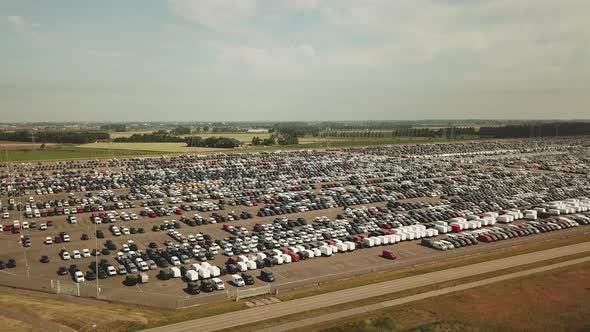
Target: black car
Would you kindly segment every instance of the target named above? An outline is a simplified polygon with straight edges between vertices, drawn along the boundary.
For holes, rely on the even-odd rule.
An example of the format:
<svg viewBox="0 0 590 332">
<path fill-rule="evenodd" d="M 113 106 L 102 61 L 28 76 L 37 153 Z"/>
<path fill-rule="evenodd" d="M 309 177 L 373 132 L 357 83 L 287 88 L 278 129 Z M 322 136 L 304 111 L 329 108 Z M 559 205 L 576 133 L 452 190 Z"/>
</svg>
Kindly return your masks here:
<svg viewBox="0 0 590 332">
<path fill-rule="evenodd" d="M 274 282 L 275 279 L 273 274 L 272 271 L 266 270 L 262 270 L 260 274 L 260 279 L 267 282 Z"/>
<path fill-rule="evenodd" d="M 255 282 L 255 280 L 253 276 L 249 274 L 243 273 L 242 272 L 241 276 L 243 279 L 246 285 L 253 285 Z"/>
<path fill-rule="evenodd" d="M 89 240 L 89 236 L 85 233 L 83 233 L 81 237 L 81 240 Z"/>
<path fill-rule="evenodd" d="M 201 290 L 205 292 L 213 292 L 214 290 L 214 286 L 211 280 L 204 280 L 201 284 Z"/>
<path fill-rule="evenodd" d="M 136 275 L 127 275 L 125 279 L 124 284 L 128 286 L 134 286 L 138 283 L 138 279 Z"/>
<path fill-rule="evenodd" d="M 87 281 L 88 280 L 91 281 L 96 279 L 96 275 L 93 271 L 89 270 L 89 272 L 88 270 L 85 277 Z"/>
<path fill-rule="evenodd" d="M 173 277 L 172 272 L 168 269 L 163 269 L 159 271 L 158 278 L 161 280 L 169 280 Z"/>
<path fill-rule="evenodd" d="M 16 267 L 16 263 L 15 259 L 11 258 L 12 259 L 9 259 L 6 265 L 7 268 L 14 268 Z"/>
<path fill-rule="evenodd" d="M 42 257 L 41 255 L 40 262 L 43 263 L 49 263 L 49 257 L 47 255 L 43 255 Z"/>
<path fill-rule="evenodd" d="M 200 293 L 201 289 L 202 286 L 200 281 L 196 280 L 198 281 L 189 281 L 187 284 L 187 292 L 190 294 L 195 295 Z"/>
<path fill-rule="evenodd" d="M 108 274 L 107 273 L 104 269 L 100 268 L 98 270 L 98 278 L 100 279 L 104 279 L 108 278 Z"/>
<path fill-rule="evenodd" d="M 5 263 L 2 261 L 0 261 L 0 270 L 2 270 L 6 268 Z"/>
<path fill-rule="evenodd" d="M 57 270 L 57 274 L 61 276 L 67 275 L 69 273 L 66 267 L 62 266 Z"/>
<path fill-rule="evenodd" d="M 102 230 L 97 230 L 96 233 L 96 237 L 100 239 L 104 238 L 104 232 L 103 234 Z"/>
</svg>

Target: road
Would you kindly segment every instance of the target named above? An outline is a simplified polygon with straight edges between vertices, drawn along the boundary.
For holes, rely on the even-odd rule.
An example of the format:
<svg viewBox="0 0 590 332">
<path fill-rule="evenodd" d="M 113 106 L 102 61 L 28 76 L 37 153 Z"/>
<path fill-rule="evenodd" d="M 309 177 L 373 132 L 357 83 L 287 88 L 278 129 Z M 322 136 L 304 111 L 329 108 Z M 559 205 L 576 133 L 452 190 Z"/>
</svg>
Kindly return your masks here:
<svg viewBox="0 0 590 332">
<path fill-rule="evenodd" d="M 214 331 L 257 322 L 272 319 L 279 317 L 364 299 L 447 281 L 496 271 L 517 266 L 590 251 L 590 242 L 583 243 L 556 248 L 464 266 L 424 274 L 400 279 L 372 284 L 280 303 L 247 309 L 229 313 L 183 322 L 146 330 L 144 331 L 155 332 Z"/>
<path fill-rule="evenodd" d="M 382 309 L 429 298 L 469 289 L 483 286 L 502 281 L 525 276 L 582 263 L 590 261 L 590 257 L 585 257 L 540 267 L 499 276 L 455 286 L 440 289 L 392 300 L 341 311 L 283 324 L 259 330 L 259 332 L 279 332 L 286 331 L 344 318 L 348 318 Z"/>
</svg>

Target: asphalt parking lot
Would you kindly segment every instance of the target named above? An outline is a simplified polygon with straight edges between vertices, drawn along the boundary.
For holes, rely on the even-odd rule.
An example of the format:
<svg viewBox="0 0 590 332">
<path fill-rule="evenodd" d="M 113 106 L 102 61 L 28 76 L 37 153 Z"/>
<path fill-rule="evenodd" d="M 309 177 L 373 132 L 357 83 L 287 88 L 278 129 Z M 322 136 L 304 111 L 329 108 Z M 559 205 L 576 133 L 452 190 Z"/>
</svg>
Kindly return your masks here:
<svg viewBox="0 0 590 332">
<path fill-rule="evenodd" d="M 0 270 L 0 278 L 22 279 L 26 287 L 38 289 L 35 284 L 60 280 L 64 285 L 72 283 L 71 275 L 57 276 L 58 267 L 76 264 L 84 274 L 96 257 L 62 260 L 58 253 L 63 249 L 68 251 L 102 249 L 106 240 L 112 240 L 118 249 L 104 257 L 117 268 L 116 252 L 131 239 L 144 252 L 152 242 L 162 249 L 166 240 L 181 244 L 164 231 L 153 232 L 151 227 L 176 219 L 182 227 L 175 229 L 184 236 L 203 233 L 215 240 L 233 241 L 229 236 L 238 237 L 221 228 L 223 224 L 245 228 L 252 235 L 255 224 L 272 224 L 276 218 L 305 219 L 308 225 L 330 225 L 336 221 L 349 223 L 356 232 L 334 237 L 339 240 L 355 235 L 368 236 L 376 232 L 416 224 L 432 225 L 433 220 L 448 220 L 452 213 L 477 216 L 484 212 L 538 206 L 552 201 L 589 196 L 588 169 L 575 165 L 576 159 L 587 161 L 588 149 L 578 147 L 575 153 L 564 153 L 568 141 L 557 140 L 541 143 L 503 143 L 499 145 L 478 145 L 375 148 L 355 148 L 329 152 L 309 152 L 244 156 L 236 162 L 236 156 L 194 157 L 181 162 L 163 158 L 105 161 L 80 161 L 70 164 L 51 163 L 6 165 L 2 172 L 2 207 L 10 206 L 9 198 L 23 205 L 29 200 L 44 202 L 71 198 L 80 199 L 108 192 L 106 203 L 114 196 L 120 195 L 118 202 L 135 202 L 136 206 L 115 211 L 141 214 L 143 202 L 162 199 L 163 203 L 149 207 L 177 207 L 187 201 L 170 203 L 170 197 L 185 197 L 193 192 L 199 204 L 220 205 L 220 200 L 235 201 L 236 205 L 224 204 L 224 210 L 202 212 L 190 211 L 155 217 L 141 216 L 135 220 L 96 224 L 91 223 L 91 212 L 77 213 L 77 224 L 68 223 L 66 215 L 25 218 L 24 211 L 6 210 L 10 216 L 0 222 L 8 226 L 15 220 L 37 223 L 37 228 L 22 229 L 18 235 L 6 230 L 0 234 L 1 260 L 15 259 L 17 267 Z M 584 226 L 447 251 L 439 251 L 420 245 L 420 240 L 407 241 L 271 267 L 275 276 L 274 289 L 283 289 L 366 273 L 481 252 L 526 242 L 542 241 L 588 232 Z M 183 290 L 187 283 L 181 279 L 159 280 L 155 277 L 162 267 L 148 272 L 149 282 L 131 287 L 123 285 L 124 275 L 82 282 L 89 296 L 98 281 L 101 298 L 134 302 L 144 303 L 148 297 L 158 306 L 158 297 L 169 299 L 198 298 L 202 301 L 233 295 L 236 287 L 228 285 L 229 275 L 222 276 L 228 291 L 191 296 Z M 197 213 L 207 221 L 215 213 L 226 217 L 230 212 L 251 214 L 254 218 L 192 226 L 180 221 L 181 217 L 191 218 Z M 320 209 L 257 217 L 264 210 L 311 207 L 310 203 L 321 205 Z M 145 233 L 116 236 L 108 229 L 112 225 L 145 229 Z M 57 188 L 67 184 L 72 188 L 57 193 L 37 194 L 35 189 L 48 188 L 52 184 Z M 67 243 L 44 244 L 46 237 L 55 238 L 62 231 L 72 239 Z M 220 252 L 208 263 L 223 267 L 228 257 Z M 379 256 L 384 249 L 392 249 L 398 257 L 392 261 Z M 33 244 L 25 249 L 20 236 L 28 236 Z M 106 238 L 96 240 L 94 230 L 102 230 Z M 53 226 L 41 231 L 39 225 L 53 220 Z M 80 184 L 99 187 L 81 192 Z M 421 157 L 431 157 L 439 150 L 446 152 L 433 159 Z M 39 262 L 42 255 L 48 255 L 49 263 Z M 257 200 L 255 207 L 241 204 Z M 262 280 L 256 280 L 254 288 L 265 284 Z M 514 157 L 506 156 L 509 151 L 519 151 Z M 224 198 L 211 198 L 220 193 L 226 194 Z M 257 277 L 259 269 L 247 272 Z M 321 222 L 313 222 L 318 216 L 326 219 Z M 442 239 L 446 235 L 439 234 L 431 239 Z M 304 228 L 295 226 L 291 229 L 297 232 Z M 89 240 L 81 240 L 83 234 L 88 234 Z M 191 182 L 207 184 L 187 186 Z M 140 181 L 142 186 L 134 186 L 134 181 Z M 131 193 L 136 197 L 122 197 Z"/>
</svg>

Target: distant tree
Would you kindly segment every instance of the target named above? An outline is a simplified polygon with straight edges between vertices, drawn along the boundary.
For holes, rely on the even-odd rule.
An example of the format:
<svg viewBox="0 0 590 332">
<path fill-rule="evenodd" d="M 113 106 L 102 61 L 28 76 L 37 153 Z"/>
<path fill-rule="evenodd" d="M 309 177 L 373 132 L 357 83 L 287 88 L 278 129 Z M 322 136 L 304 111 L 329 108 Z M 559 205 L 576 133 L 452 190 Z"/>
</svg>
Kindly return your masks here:
<svg viewBox="0 0 590 332">
<path fill-rule="evenodd" d="M 46 148 L 46 146 L 44 142 L 43 144 L 41 144 L 40 148 L 41 150 L 45 150 Z"/>
<path fill-rule="evenodd" d="M 187 127 L 179 126 L 181 127 L 177 127 L 172 130 L 172 134 L 177 135 L 187 135 L 191 133 L 191 129 Z"/>
</svg>

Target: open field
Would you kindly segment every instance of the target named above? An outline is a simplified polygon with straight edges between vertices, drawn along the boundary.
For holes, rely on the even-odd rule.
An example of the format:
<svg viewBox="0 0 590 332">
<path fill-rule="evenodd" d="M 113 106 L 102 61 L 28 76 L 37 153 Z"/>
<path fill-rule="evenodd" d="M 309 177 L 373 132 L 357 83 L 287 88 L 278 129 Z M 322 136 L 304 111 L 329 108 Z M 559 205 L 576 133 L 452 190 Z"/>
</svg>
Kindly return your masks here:
<svg viewBox="0 0 590 332">
<path fill-rule="evenodd" d="M 298 331 L 325 331 L 334 332 L 387 330 L 392 331 L 504 331 L 585 331 L 590 328 L 590 263 L 582 264 L 511 280 L 500 287 L 494 284 L 453 294 L 439 296 L 434 300 L 430 299 L 378 311 L 358 317 L 307 327 Z"/>
<path fill-rule="evenodd" d="M 0 316 L 0 331 L 11 332 L 27 332 L 32 331 L 32 326 L 21 321 L 2 316 Z"/>
<path fill-rule="evenodd" d="M 16 150 L 38 150 L 42 147 L 40 146 L 44 143 L 34 143 L 36 144 L 25 142 L 4 141 L 0 141 L 0 152 Z M 55 143 L 45 143 L 45 148 L 49 148 L 57 146 L 59 145 Z"/>
<path fill-rule="evenodd" d="M 93 149 L 81 148 L 71 145 L 56 145 L 43 150 L 32 150 L 28 149 L 24 150 L 20 149 L 16 150 L 10 150 L 6 152 L 0 153 L 0 161 L 30 161 L 53 160 L 75 159 L 88 158 L 109 158 L 121 156 L 148 155 L 158 153 L 153 151 L 147 151 L 135 149 Z"/>
<path fill-rule="evenodd" d="M 336 148 L 408 144 L 435 143 L 447 143 L 459 141 L 471 141 L 475 139 L 467 138 L 460 140 L 415 138 L 411 137 L 374 139 L 367 139 L 303 137 L 297 145 L 252 146 L 241 149 L 223 149 L 192 147 L 186 147 L 184 143 L 113 143 L 103 142 L 78 145 L 46 143 L 46 150 L 40 150 L 40 144 L 33 145 L 29 143 L 15 142 L 6 144 L 4 148 L 0 146 L 0 161 L 26 161 L 57 160 L 91 158 L 107 158 L 121 156 L 136 156 L 175 153 L 233 153 L 256 152 L 287 150 Z M 264 137 L 269 134 L 258 135 Z M 483 141 L 488 139 L 478 139 Z"/>
<path fill-rule="evenodd" d="M 222 132 L 218 133 L 208 132 L 203 132 L 201 133 L 196 133 L 188 135 L 182 135 L 182 137 L 199 136 L 203 138 L 212 137 L 212 136 L 219 137 L 226 137 L 236 139 L 244 143 L 250 143 L 253 137 L 259 137 L 262 139 L 270 137 L 271 133 L 258 133 L 236 132 Z M 156 130 L 145 130 L 143 131 L 114 132 L 110 133 L 112 139 L 123 137 L 129 137 L 135 134 L 149 134 Z"/>
<path fill-rule="evenodd" d="M 229 149 L 202 148 L 200 147 L 186 147 L 186 143 L 179 142 L 181 143 L 93 143 L 76 146 L 80 149 L 105 151 L 106 154 L 109 149 L 133 151 L 147 151 L 164 153 L 168 152 L 173 153 L 182 153 L 219 152 Z"/>
</svg>

